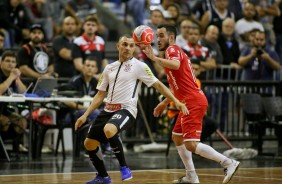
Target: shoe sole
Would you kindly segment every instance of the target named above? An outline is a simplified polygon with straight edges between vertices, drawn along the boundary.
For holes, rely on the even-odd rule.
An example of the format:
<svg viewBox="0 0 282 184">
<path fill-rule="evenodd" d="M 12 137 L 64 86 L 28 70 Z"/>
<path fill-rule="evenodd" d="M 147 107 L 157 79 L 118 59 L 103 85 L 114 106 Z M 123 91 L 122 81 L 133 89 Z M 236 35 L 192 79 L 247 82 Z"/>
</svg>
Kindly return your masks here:
<svg viewBox="0 0 282 184">
<path fill-rule="evenodd" d="M 229 182 L 232 178 L 234 174 L 235 174 L 239 167 L 240 163 L 241 162 L 237 162 L 238 164 L 235 169 L 228 181 L 222 184 L 226 184 L 229 183 Z"/>
<path fill-rule="evenodd" d="M 124 179 L 121 181 L 127 181 L 132 179 L 134 177 L 132 176 L 129 178 Z"/>
</svg>

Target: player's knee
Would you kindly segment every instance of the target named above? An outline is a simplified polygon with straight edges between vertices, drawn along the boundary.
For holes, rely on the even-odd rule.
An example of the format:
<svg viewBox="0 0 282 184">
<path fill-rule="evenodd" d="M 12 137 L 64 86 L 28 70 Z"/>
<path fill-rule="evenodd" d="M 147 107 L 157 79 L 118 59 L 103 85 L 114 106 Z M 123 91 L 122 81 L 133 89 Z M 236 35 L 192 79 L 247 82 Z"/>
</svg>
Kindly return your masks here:
<svg viewBox="0 0 282 184">
<path fill-rule="evenodd" d="M 99 145 L 99 142 L 97 140 L 86 138 L 84 142 L 84 147 L 85 147 L 87 151 L 91 151 L 96 149 Z"/>
<path fill-rule="evenodd" d="M 172 134 L 172 139 L 176 146 L 181 146 L 179 145 L 183 144 L 183 140 L 181 135 L 178 135 Z"/>
<path fill-rule="evenodd" d="M 108 139 L 114 136 L 117 132 L 118 131 L 116 126 L 112 124 L 108 123 L 109 124 L 106 124 L 104 128 L 104 132 L 106 136 Z"/>
<path fill-rule="evenodd" d="M 188 141 L 184 143 L 186 144 L 185 145 L 186 149 L 193 153 L 195 153 L 196 148 L 196 144 L 192 141 Z"/>
</svg>

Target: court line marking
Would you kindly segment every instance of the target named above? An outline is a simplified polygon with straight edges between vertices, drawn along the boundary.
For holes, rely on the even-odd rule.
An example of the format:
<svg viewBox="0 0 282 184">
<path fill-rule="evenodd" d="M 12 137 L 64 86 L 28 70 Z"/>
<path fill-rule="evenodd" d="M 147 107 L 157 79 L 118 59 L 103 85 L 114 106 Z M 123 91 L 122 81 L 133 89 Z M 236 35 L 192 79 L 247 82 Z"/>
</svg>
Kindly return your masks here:
<svg viewBox="0 0 282 184">
<path fill-rule="evenodd" d="M 92 171 L 94 172 L 80 172 L 62 173 L 43 173 L 25 174 L 18 174 L 4 175 L 0 175 L 0 177 L 9 177 L 13 176 L 17 177 L 24 176 L 37 176 L 44 175 L 69 175 L 74 174 L 72 175 L 83 174 L 92 174 L 96 172 L 97 171 Z M 172 173 L 184 173 L 182 172 L 186 170 L 184 169 L 159 169 L 155 170 L 132 170 L 133 173 L 144 172 L 156 172 L 163 173 L 167 172 Z M 264 168 L 239 168 L 239 172 L 241 170 L 260 170 L 271 169 L 273 170 L 282 169 L 282 167 L 266 167 Z M 209 168 L 205 169 L 201 168 L 202 169 L 197 169 L 197 171 L 206 170 L 223 170 L 220 168 Z M 109 171 L 109 173 L 118 173 L 121 171 Z M 210 174 L 198 174 L 201 175 L 211 175 L 216 176 L 218 175 Z M 249 177 L 252 178 L 257 178 L 255 177 Z M 221 176 L 223 175 L 219 175 L 217 176 Z M 281 180 L 282 180 L 282 179 L 278 179 Z"/>
</svg>

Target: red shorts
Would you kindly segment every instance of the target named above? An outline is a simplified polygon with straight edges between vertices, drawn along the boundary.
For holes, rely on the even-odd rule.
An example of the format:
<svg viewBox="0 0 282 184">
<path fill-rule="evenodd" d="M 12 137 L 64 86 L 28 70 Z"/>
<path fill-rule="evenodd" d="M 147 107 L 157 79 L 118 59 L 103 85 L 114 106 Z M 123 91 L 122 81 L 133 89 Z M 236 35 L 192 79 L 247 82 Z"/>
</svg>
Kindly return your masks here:
<svg viewBox="0 0 282 184">
<path fill-rule="evenodd" d="M 172 133 L 176 135 L 182 135 L 183 137 L 183 141 L 200 141 L 201 134 L 202 130 L 202 124 L 203 118 L 206 112 L 207 108 L 207 106 L 206 105 L 202 105 L 200 106 L 193 106 L 189 108 L 187 107 L 189 111 L 189 115 L 185 115 L 181 113 L 179 113 L 178 117 L 176 122 Z"/>
</svg>

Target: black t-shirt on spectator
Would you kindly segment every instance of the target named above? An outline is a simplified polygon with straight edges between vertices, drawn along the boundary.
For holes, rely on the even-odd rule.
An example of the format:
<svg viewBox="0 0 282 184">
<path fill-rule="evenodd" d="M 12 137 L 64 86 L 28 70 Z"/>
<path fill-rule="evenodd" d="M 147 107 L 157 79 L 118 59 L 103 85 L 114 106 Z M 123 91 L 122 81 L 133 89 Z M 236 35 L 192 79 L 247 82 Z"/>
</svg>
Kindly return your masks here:
<svg viewBox="0 0 282 184">
<path fill-rule="evenodd" d="M 29 44 L 26 44 L 19 50 L 18 55 L 18 59 L 17 57 L 19 67 L 25 65 L 26 65 L 36 72 L 43 74 L 48 73 L 48 65 L 49 67 L 52 63 L 49 56 L 47 52 L 47 48 L 46 47 L 42 45 L 41 47 L 33 47 Z"/>
<path fill-rule="evenodd" d="M 64 35 L 57 36 L 53 41 L 54 63 L 55 72 L 59 74 L 59 77 L 73 77 L 76 73 L 76 71 L 72 60 L 66 60 L 60 57 L 59 54 L 60 50 L 64 48 L 69 49 L 71 50 L 73 46 L 73 42 L 68 40 Z"/>
<path fill-rule="evenodd" d="M 79 92 L 81 96 L 85 96 L 85 95 L 93 97 L 97 92 L 97 89 L 96 89 L 98 82 L 95 78 L 91 78 L 93 79 L 87 85 L 83 78 L 83 74 L 82 76 L 81 74 L 74 77 L 70 80 L 69 85 L 71 89 Z"/>
</svg>

